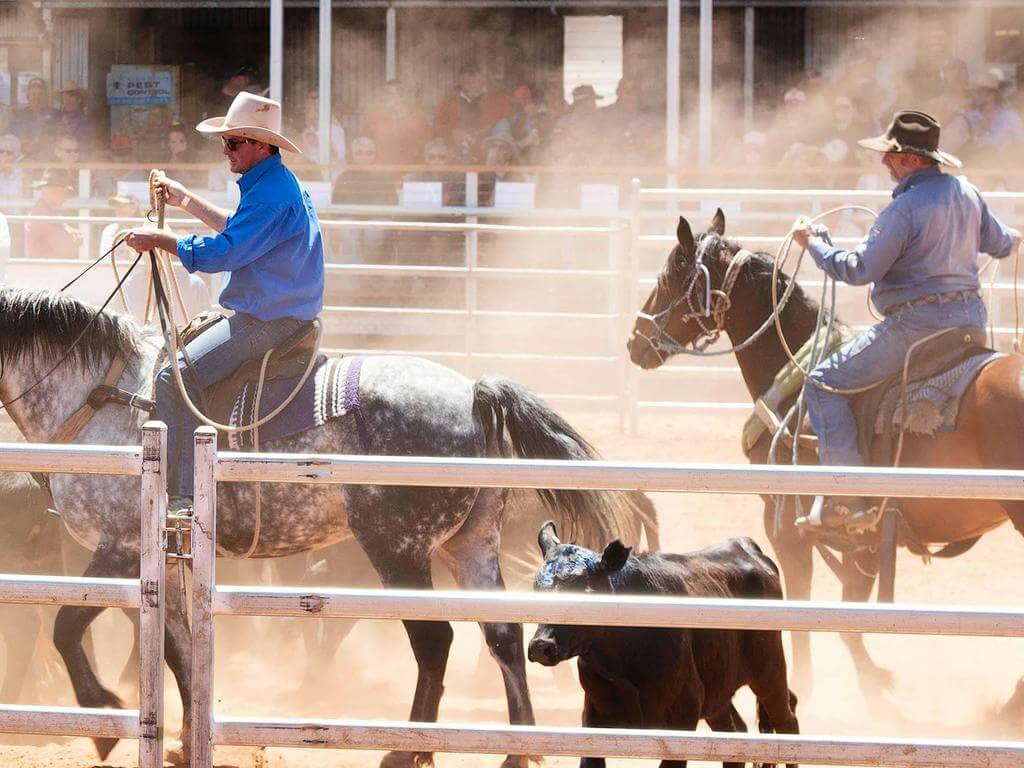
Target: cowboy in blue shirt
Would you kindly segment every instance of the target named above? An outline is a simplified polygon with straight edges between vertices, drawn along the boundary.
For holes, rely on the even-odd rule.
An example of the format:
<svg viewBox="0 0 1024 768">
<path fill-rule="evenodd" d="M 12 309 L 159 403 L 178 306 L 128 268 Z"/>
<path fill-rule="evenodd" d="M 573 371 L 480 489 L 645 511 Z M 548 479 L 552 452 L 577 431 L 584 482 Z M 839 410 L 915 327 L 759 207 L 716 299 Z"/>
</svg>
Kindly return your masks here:
<svg viewBox="0 0 1024 768">
<path fill-rule="evenodd" d="M 793 233 L 795 243 L 808 250 L 817 265 L 834 279 L 854 285 L 872 284 L 871 301 L 885 318 L 847 343 L 814 370 L 802 389 L 809 418 L 818 438 L 819 459 L 824 465 L 860 466 L 866 463 L 858 450 L 856 421 L 847 396 L 824 388 L 847 390 L 863 387 L 901 371 L 910 345 L 943 329 L 962 326 L 985 327 L 987 316 L 980 292 L 977 258 L 980 251 L 1004 259 L 1020 244 L 1021 233 L 1005 226 L 991 213 L 977 189 L 964 178 L 943 174 L 938 165 L 960 167 L 960 160 L 938 149 L 940 126 L 932 116 L 916 111 L 897 112 L 884 135 L 858 142 L 863 147 L 884 153 L 882 160 L 896 183 L 892 201 L 880 214 L 864 243 L 852 252 L 833 247 L 815 235 L 808 221 L 799 221 Z M 817 498 L 809 516 L 798 523 L 862 531 L 876 523 L 876 515 L 864 499 L 848 497 Z"/>
<path fill-rule="evenodd" d="M 134 230 L 125 242 L 139 252 L 158 248 L 176 254 L 188 272 L 225 273 L 219 303 L 235 313 L 212 327 L 186 346 L 196 376 L 183 376 L 192 402 L 198 402 L 200 390 L 227 377 L 243 362 L 261 356 L 318 316 L 324 304 L 324 253 L 319 223 L 310 199 L 292 172 L 283 165 L 279 149 L 299 153 L 299 149 L 280 133 L 281 111 L 278 102 L 243 92 L 237 95 L 226 116 L 207 119 L 197 126 L 198 132 L 221 135 L 231 171 L 237 174 L 241 195 L 238 209 L 232 213 L 202 199 L 174 180 L 162 176 L 156 185 L 165 202 L 185 210 L 212 228 L 218 235 L 176 237 L 166 231 Z M 169 511 L 192 507 L 193 481 L 193 433 L 199 422 L 182 400 L 169 364 L 156 376 L 155 389 L 157 416 L 168 424 L 168 448 L 170 460 Z M 178 364 L 184 375 L 184 364 L 180 355 Z"/>
</svg>

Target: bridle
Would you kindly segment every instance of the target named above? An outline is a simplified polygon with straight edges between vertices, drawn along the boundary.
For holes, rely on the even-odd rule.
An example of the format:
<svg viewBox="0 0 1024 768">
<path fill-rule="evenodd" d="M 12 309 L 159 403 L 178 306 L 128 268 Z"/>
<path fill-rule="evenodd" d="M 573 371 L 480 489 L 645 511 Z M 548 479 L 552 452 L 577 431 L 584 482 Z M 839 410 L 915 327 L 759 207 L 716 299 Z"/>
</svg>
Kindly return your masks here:
<svg viewBox="0 0 1024 768">
<path fill-rule="evenodd" d="M 654 334 L 646 335 L 638 327 L 633 330 L 634 337 L 642 339 L 658 356 L 662 364 L 673 354 L 710 355 L 730 354 L 744 348 L 755 340 L 770 326 L 771 318 L 752 336 L 741 344 L 722 351 L 706 352 L 707 348 L 717 342 L 724 328 L 726 316 L 732 305 L 731 294 L 742 268 L 753 256 L 752 252 L 742 248 L 732 255 L 723 278 L 721 288 L 712 288 L 709 268 L 704 262 L 706 248 L 698 247 L 694 259 L 694 266 L 684 289 L 666 308 L 654 314 L 637 311 L 637 317 L 650 323 L 654 328 Z M 701 331 L 687 343 L 680 342 L 667 329 L 668 323 L 682 306 L 687 310 L 679 319 L 685 324 L 695 321 Z M 661 277 L 655 288 L 655 300 L 662 285 Z M 722 250 L 727 250 L 723 243 Z"/>
</svg>

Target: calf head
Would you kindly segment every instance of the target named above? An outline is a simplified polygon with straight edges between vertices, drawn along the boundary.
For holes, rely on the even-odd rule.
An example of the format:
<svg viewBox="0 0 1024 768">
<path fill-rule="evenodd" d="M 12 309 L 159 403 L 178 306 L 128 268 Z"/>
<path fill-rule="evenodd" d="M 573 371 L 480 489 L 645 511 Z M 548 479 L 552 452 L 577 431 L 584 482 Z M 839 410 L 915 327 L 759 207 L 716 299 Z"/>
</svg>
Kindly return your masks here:
<svg viewBox="0 0 1024 768">
<path fill-rule="evenodd" d="M 602 554 L 574 544 L 562 544 L 558 538 L 554 522 L 548 521 L 539 529 L 538 542 L 545 561 L 535 578 L 534 591 L 598 593 L 614 593 L 613 576 L 623 568 L 629 559 L 631 548 L 616 540 L 607 545 Z M 529 644 L 528 653 L 529 660 L 548 666 L 552 666 L 586 652 L 590 646 L 605 630 L 601 627 L 540 624 Z"/>
</svg>

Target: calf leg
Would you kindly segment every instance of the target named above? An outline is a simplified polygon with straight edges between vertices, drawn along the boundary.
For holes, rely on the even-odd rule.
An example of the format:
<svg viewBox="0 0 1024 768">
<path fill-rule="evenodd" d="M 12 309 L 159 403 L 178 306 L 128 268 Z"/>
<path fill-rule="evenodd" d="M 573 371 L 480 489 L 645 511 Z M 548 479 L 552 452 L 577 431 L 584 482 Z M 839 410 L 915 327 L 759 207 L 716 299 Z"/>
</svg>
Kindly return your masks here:
<svg viewBox="0 0 1024 768">
<path fill-rule="evenodd" d="M 747 732 L 747 727 L 735 707 L 730 703 L 729 708 L 719 713 L 705 718 L 708 725 L 712 730 L 722 732 Z M 735 762 L 723 762 L 723 768 L 745 768 L 745 763 Z"/>
</svg>

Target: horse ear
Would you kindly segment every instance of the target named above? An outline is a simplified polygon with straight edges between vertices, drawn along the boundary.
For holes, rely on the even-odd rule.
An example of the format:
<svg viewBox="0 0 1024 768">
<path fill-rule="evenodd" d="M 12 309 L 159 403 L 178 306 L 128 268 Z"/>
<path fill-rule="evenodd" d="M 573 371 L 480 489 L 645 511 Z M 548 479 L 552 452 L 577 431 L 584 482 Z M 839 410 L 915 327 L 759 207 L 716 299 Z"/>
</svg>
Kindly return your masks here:
<svg viewBox="0 0 1024 768">
<path fill-rule="evenodd" d="M 541 527 L 538 536 L 538 543 L 545 560 L 561 543 L 557 535 L 555 522 L 548 519 Z"/>
<path fill-rule="evenodd" d="M 692 231 L 688 222 L 684 217 L 680 216 L 677 228 L 677 240 L 685 255 L 691 256 L 695 253 L 696 248 Z"/>
<path fill-rule="evenodd" d="M 603 570 L 610 573 L 620 570 L 627 562 L 632 550 L 632 547 L 626 547 L 620 540 L 616 539 L 607 545 L 602 555 L 601 565 Z"/>
<path fill-rule="evenodd" d="M 725 232 L 725 218 L 724 213 L 721 208 L 718 208 L 712 220 L 711 226 L 708 231 L 709 234 L 714 233 L 720 236 L 724 236 Z"/>
</svg>

